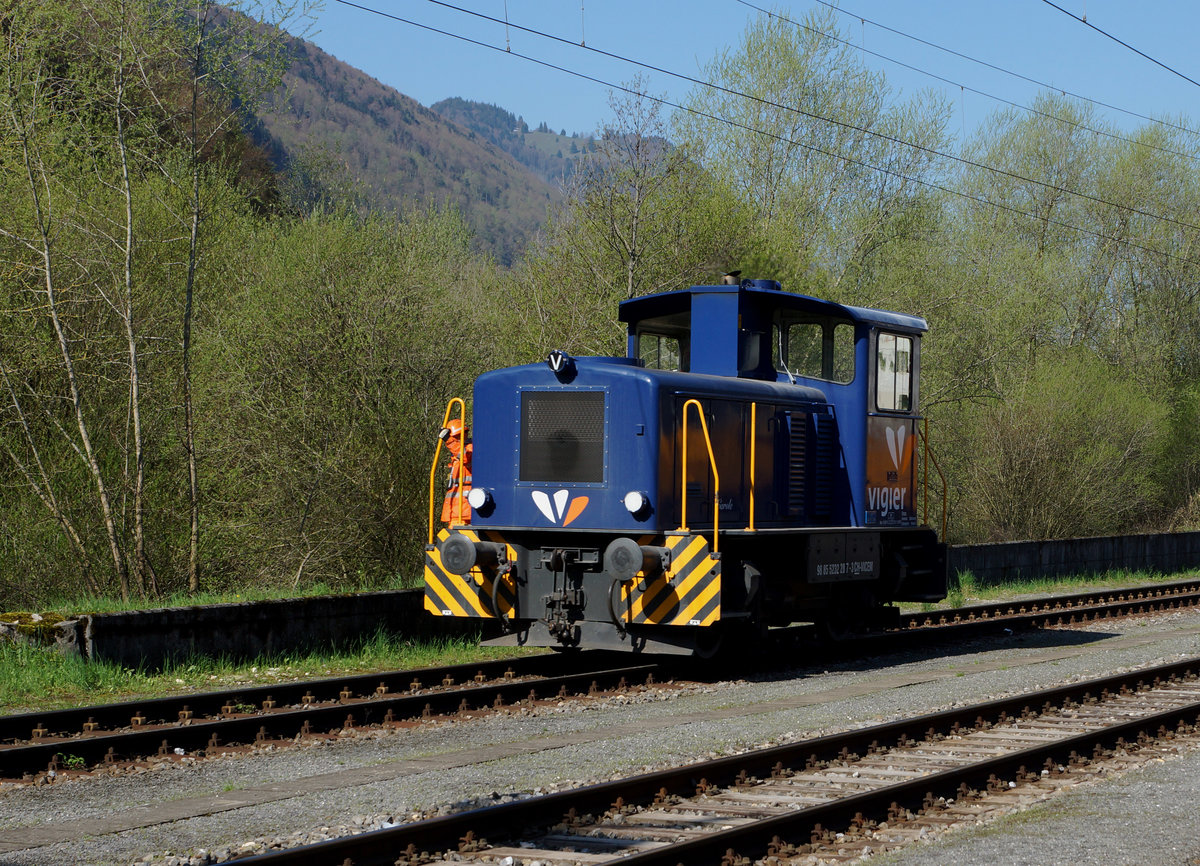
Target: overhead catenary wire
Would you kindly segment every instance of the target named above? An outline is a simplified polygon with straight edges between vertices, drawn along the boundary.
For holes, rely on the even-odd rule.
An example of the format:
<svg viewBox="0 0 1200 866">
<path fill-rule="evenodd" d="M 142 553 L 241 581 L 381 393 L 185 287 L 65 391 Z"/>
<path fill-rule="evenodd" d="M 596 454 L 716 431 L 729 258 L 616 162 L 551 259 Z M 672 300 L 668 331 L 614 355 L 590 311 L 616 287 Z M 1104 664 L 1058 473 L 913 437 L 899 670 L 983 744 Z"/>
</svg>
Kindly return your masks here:
<svg viewBox="0 0 1200 866">
<path fill-rule="evenodd" d="M 1076 99 L 1152 123 L 1194 135 L 1200 135 L 1200 131 L 1082 95 L 984 60 L 881 23 L 856 13 L 827 0 L 815 0 L 813 1 L 836 12 L 865 22 L 885 31 L 959 58 L 1046 89 L 1053 90 Z"/>
<path fill-rule="evenodd" d="M 850 164 L 967 200 L 978 205 L 992 208 L 1073 231 L 1077 233 L 1183 263 L 1200 266 L 1200 261 L 1150 247 L 1053 218 L 1034 214 L 1016 207 L 991 200 L 927 180 L 909 176 L 890 168 L 875 165 L 855 157 L 837 153 L 775 133 L 759 129 L 623 85 L 529 55 L 513 51 L 470 37 L 347 0 L 335 0 L 337 3 L 423 30 L 517 58 L 567 75 L 723 124 L 731 128 L 762 136 Z M 1090 197 L 1055 185 L 1027 178 L 979 164 L 979 168 L 996 172 L 1059 192 L 1079 196 L 1116 209 L 1200 232 L 1199 227 L 1161 216 L 1136 210 L 1124 205 Z M 588 50 L 668 74 L 673 73 L 589 47 Z M 514 28 L 572 45 L 576 43 L 514 24 Z M 750 100 L 754 97 L 694 79 L 688 79 Z M 975 165 L 969 161 L 915 145 L 909 145 L 929 152 Z M 467 10 L 458 10 L 493 21 L 497 19 Z M 452 9 L 458 8 L 445 3 L 437 3 Z M 779 105 L 782 110 L 798 111 Z"/>
<path fill-rule="evenodd" d="M 571 40 L 530 27 L 512 23 L 514 29 L 551 41 L 574 47 L 621 62 L 732 96 L 791 113 L 923 153 L 1059 193 L 1180 227 L 1200 232 L 1200 226 L 1068 188 L 936 149 L 895 136 L 746 93 L 660 66 L 592 46 L 578 45 Z M 499 25 L 508 23 L 493 16 L 465 8 L 443 0 L 426 0 L 427 3 Z M 397 17 L 348 0 L 336 0 L 341 4 L 388 17 Z M 843 154 L 828 153 L 811 148 L 828 156 L 849 161 L 880 171 L 885 169 L 848 158 Z M 667 101 L 670 106 L 691 112 L 691 108 Z M 541 62 L 527 55 L 519 55 L 534 62 Z M 562 67 L 553 67 L 572 74 L 577 74 Z M 791 142 L 802 147 L 810 147 L 801 142 Z M 494 49 L 489 43 L 476 43 Z M 600 81 L 612 88 L 612 83 Z M 724 119 L 709 116 L 719 121 Z"/>
<path fill-rule="evenodd" d="M 736 0 L 742 5 L 768 16 L 829 39 L 863 53 L 960 89 L 960 93 L 966 91 L 995 101 L 1040 117 L 1055 121 L 1078 129 L 1139 147 L 1150 149 L 1185 159 L 1200 161 L 1200 157 L 1147 142 L 1135 140 L 1113 132 L 1100 129 L 989 93 L 953 80 L 897 59 L 855 44 L 834 34 L 820 31 L 780 13 L 769 10 L 746 0 Z"/>
<path fill-rule="evenodd" d="M 1112 34 L 1087 21 L 1085 17 L 1078 16 L 1059 6 L 1050 0 L 1043 0 L 1043 2 L 1062 13 L 1086 26 L 1173 74 L 1194 85 L 1200 86 L 1200 83 L 1169 65 L 1138 49 Z"/>
</svg>

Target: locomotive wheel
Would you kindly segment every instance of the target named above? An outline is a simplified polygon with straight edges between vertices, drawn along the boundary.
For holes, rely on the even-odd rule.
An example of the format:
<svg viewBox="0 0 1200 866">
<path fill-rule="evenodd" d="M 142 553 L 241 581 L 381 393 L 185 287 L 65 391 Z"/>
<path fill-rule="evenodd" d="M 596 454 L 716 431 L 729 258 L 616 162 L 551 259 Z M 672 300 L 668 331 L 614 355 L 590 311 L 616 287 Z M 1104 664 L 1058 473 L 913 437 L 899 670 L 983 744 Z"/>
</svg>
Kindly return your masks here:
<svg viewBox="0 0 1200 866">
<path fill-rule="evenodd" d="M 828 605 L 817 621 L 818 627 L 823 637 L 833 642 L 844 641 L 863 634 L 869 630 L 869 613 L 874 605 L 874 593 L 867 587 L 835 587 L 830 594 Z"/>
<path fill-rule="evenodd" d="M 853 622 L 844 609 L 826 611 L 824 615 L 819 619 L 817 624 L 822 637 L 826 640 L 833 642 L 839 642 L 851 639 L 856 633 Z"/>
</svg>

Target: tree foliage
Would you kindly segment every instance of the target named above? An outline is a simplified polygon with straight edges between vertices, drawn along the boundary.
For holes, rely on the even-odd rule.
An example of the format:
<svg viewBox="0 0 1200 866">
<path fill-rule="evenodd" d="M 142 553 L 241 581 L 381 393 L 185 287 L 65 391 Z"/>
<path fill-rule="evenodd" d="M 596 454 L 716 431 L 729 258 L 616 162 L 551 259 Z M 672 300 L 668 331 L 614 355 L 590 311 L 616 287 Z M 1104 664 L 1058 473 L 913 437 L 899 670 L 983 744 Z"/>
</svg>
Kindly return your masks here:
<svg viewBox="0 0 1200 866">
<path fill-rule="evenodd" d="M 999 111 L 961 146 L 948 139 L 945 102 L 933 95 L 898 100 L 881 75 L 865 69 L 826 13 L 795 23 L 767 14 L 705 70 L 717 88 L 698 87 L 674 118 L 640 81 L 614 94 L 610 122 L 572 153 L 570 181 L 535 242 L 509 267 L 478 252 L 478 232 L 505 235 L 505 193 L 482 158 L 460 164 L 453 199 L 485 204 L 466 214 L 454 205 L 418 210 L 403 202 L 375 211 L 358 167 L 311 143 L 278 175 L 246 136 L 243 109 L 278 81 L 282 53 L 312 63 L 271 29 L 203 0 L 169 8 L 147 0 L 49 0 L 0 14 L 0 607 L 76 593 L 154 593 L 255 582 L 293 587 L 313 579 L 348 587 L 389 585 L 416 577 L 425 540 L 430 458 L 446 404 L 485 369 L 533 360 L 554 347 L 576 353 L 623 354 L 624 333 L 615 309 L 625 298 L 717 280 L 727 270 L 783 280 L 785 289 L 926 316 L 932 328 L 922 347 L 922 403 L 950 489 L 951 541 L 1200 528 L 1200 177 L 1200 141 L 1176 123 L 1119 131 L 1080 102 L 1046 93 L 1027 111 Z M 404 100 L 334 92 L 331 97 L 378 119 L 413 113 Z M 452 103 L 482 121 L 524 125 L 522 119 Z M 420 141 L 402 171 L 442 158 Z M 311 87 L 294 95 L 316 106 Z"/>
<path fill-rule="evenodd" d="M 482 320 L 492 270 L 470 253 L 468 232 L 458 212 L 412 213 L 398 224 L 377 217 L 362 222 L 348 215 L 315 215 L 301 222 L 264 225 L 252 232 L 242 258 L 230 273 L 241 286 L 217 315 L 203 367 L 206 442 L 202 451 L 211 454 L 207 495 L 225 504 L 213 530 L 220 573 L 270 583 L 307 577 L 353 586 L 410 572 L 425 535 L 429 460 L 448 396 L 467 393 L 471 379 L 484 363 L 477 335 L 493 330 Z M 248 575 L 238 561 L 255 564 Z"/>
<path fill-rule="evenodd" d="M 690 147 L 670 144 L 659 100 L 646 92 L 642 82 L 635 81 L 609 99 L 614 115 L 590 150 L 581 156 L 563 204 L 552 213 L 541 240 L 529 253 L 521 277 L 525 284 L 514 298 L 532 327 L 528 334 L 533 355 L 555 348 L 600 354 L 624 354 L 624 333 L 613 316 L 618 303 L 628 298 L 714 280 L 737 259 L 741 245 L 739 232 L 746 223 L 746 212 L 695 159 Z"/>
<path fill-rule="evenodd" d="M 969 535 L 999 541 L 1111 534 L 1145 524 L 1154 512 L 1160 493 L 1154 468 L 1162 453 L 1165 410 L 1123 372 L 1108 365 L 1088 351 L 1076 349 L 1049 351 L 1005 392 L 1005 399 L 982 407 L 972 414 L 971 440 L 979 444 L 965 471 L 965 493 L 960 500 L 960 520 Z"/>
<path fill-rule="evenodd" d="M 947 144 L 945 104 L 928 94 L 893 105 L 883 75 L 864 68 L 851 44 L 837 38 L 833 11 L 811 13 L 800 23 L 767 14 L 750 23 L 737 47 L 723 51 L 705 67 L 705 79 L 715 85 L 695 87 L 675 125 L 678 137 L 692 147 L 697 158 L 755 213 L 758 254 L 755 264 L 768 265 L 793 289 L 825 294 L 853 291 L 859 269 L 882 247 L 903 236 L 907 210 L 920 207 L 929 194 L 922 182 L 936 167 L 932 153 Z"/>
<path fill-rule="evenodd" d="M 0 456 L 6 457 L 0 496 L 25 506 L 30 495 L 59 533 L 41 555 L 56 558 L 55 572 L 73 575 L 83 591 L 158 594 L 160 573 L 177 565 L 176 530 L 180 431 L 179 388 L 187 389 L 187 332 L 202 245 L 198 222 L 211 203 L 221 215 L 217 229 L 240 216 L 244 203 L 261 201 L 264 174 L 248 170 L 253 149 L 241 134 L 234 98 L 244 104 L 272 80 L 269 30 L 225 6 L 219 10 L 221 37 L 210 40 L 199 29 L 216 14 L 215 4 L 198 1 L 182 12 L 143 0 L 96 0 L 80 4 L 51 2 L 17 7 L 0 14 L 4 39 L 3 91 L 0 95 L 0 264 L 11 278 L 2 282 L 4 321 L 0 365 L 4 386 L 0 414 Z"/>
</svg>

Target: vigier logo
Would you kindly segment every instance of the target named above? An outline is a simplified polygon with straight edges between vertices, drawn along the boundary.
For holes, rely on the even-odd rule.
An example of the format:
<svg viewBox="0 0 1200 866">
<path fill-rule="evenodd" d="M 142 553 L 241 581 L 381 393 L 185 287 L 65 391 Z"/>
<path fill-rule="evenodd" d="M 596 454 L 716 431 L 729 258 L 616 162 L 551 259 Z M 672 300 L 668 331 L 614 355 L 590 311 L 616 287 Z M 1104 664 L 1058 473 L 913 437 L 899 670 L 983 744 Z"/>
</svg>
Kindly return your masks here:
<svg viewBox="0 0 1200 866">
<path fill-rule="evenodd" d="M 587 496 L 578 496 L 569 500 L 569 490 L 561 489 L 553 493 L 553 499 L 545 491 L 535 490 L 531 492 L 532 500 L 539 510 L 552 524 L 565 527 L 571 524 L 585 509 L 589 500 Z"/>
</svg>

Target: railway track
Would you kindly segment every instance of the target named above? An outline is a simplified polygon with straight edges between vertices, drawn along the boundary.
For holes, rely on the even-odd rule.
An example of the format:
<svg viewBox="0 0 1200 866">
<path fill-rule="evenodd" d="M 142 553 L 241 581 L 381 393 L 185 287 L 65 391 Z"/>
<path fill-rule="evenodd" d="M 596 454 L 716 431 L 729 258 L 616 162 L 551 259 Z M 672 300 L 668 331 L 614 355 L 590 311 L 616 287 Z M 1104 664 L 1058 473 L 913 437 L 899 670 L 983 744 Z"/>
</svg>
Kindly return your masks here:
<svg viewBox="0 0 1200 866">
<path fill-rule="evenodd" d="M 681 767 L 250 858 L 243 862 L 279 866 L 459 863 L 538 862 L 550 866 L 615 862 L 631 864 L 719 863 L 734 866 L 807 862 L 806 858 L 849 859 L 906 843 L 920 827 L 957 822 L 988 807 L 988 799 L 1009 800 L 1057 787 L 1107 761 L 1136 761 L 1139 752 L 1155 753 L 1162 741 L 1200 737 L 1200 657 L 1185 661 Z"/>
<path fill-rule="evenodd" d="M 1200 578 L 1119 589 L 1099 590 L 1017 601 L 989 603 L 938 611 L 901 614 L 900 629 L 907 630 L 995 620 L 1018 621 L 1038 626 L 1073 625 L 1083 621 L 1131 615 L 1176 607 L 1190 607 L 1200 603 Z"/>
<path fill-rule="evenodd" d="M 1100 590 L 1016 601 L 988 603 L 947 609 L 901 613 L 897 628 L 857 635 L 829 645 L 837 652 L 860 653 L 893 652 L 917 646 L 933 646 L 943 641 L 960 640 L 996 634 L 1043 628 L 1072 627 L 1109 619 L 1191 608 L 1200 605 L 1200 580 L 1193 579 L 1138 587 Z M 776 641 L 794 644 L 812 644 L 816 631 L 813 626 L 776 629 Z"/>
<path fill-rule="evenodd" d="M 551 654 L 509 660 L 290 683 L 40 713 L 0 716 L 0 779 L 27 779 L 33 774 L 74 772 L 156 756 L 205 756 L 236 745 L 286 744 L 308 735 L 322 735 L 370 725 L 398 725 L 418 719 L 470 714 L 522 703 L 529 705 L 581 695 L 640 687 L 666 675 L 661 664 L 609 654 L 589 653 L 573 657 Z"/>
<path fill-rule="evenodd" d="M 417 719 L 481 713 L 495 708 L 640 687 L 669 679 L 680 670 L 622 654 L 550 654 L 510 660 L 279 684 L 46 712 L 0 716 L 0 780 L 29 780 L 39 775 L 84 772 L 94 768 L 132 763 L 148 757 L 205 756 L 243 746 L 291 743 L 306 736 L 321 736 L 370 725 L 403 725 Z M 861 636 L 822 651 L 826 654 L 884 652 L 999 632 L 1079 623 L 1200 605 L 1200 581 L 1192 580 L 1145 587 L 1074 594 L 1037 600 L 973 606 L 946 611 L 905 614 L 897 630 Z M 812 629 L 779 629 L 774 638 L 781 643 L 811 641 Z"/>
</svg>

